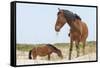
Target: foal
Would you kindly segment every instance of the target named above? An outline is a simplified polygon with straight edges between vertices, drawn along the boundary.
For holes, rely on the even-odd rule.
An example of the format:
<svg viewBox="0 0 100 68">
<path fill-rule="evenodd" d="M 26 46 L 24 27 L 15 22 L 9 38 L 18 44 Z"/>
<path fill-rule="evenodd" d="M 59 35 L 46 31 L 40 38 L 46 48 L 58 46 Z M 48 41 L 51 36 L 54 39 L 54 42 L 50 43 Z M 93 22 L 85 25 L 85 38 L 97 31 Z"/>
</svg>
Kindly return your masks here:
<svg viewBox="0 0 100 68">
<path fill-rule="evenodd" d="M 44 46 L 36 47 L 35 47 L 31 50 L 29 52 L 29 59 L 32 59 L 33 56 L 33 59 L 36 59 L 38 57 L 36 56 L 41 56 L 42 57 L 48 55 L 48 60 L 50 60 L 50 56 L 52 53 L 56 53 L 60 58 L 63 58 L 63 56 L 60 50 L 60 49 L 57 48 L 50 44 L 45 44 Z M 32 57 L 31 56 L 32 54 Z"/>
</svg>

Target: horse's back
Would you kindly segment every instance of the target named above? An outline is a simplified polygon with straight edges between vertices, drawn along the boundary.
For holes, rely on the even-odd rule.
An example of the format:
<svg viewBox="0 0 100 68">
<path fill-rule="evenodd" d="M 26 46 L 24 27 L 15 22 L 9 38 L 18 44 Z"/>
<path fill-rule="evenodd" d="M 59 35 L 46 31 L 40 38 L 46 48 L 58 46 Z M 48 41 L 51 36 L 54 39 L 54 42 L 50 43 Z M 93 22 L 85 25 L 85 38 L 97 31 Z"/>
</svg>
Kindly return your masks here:
<svg viewBox="0 0 100 68">
<path fill-rule="evenodd" d="M 45 45 L 42 46 L 38 47 L 37 48 L 37 54 L 40 56 L 45 56 L 51 53 L 51 49 L 49 48 Z"/>
</svg>

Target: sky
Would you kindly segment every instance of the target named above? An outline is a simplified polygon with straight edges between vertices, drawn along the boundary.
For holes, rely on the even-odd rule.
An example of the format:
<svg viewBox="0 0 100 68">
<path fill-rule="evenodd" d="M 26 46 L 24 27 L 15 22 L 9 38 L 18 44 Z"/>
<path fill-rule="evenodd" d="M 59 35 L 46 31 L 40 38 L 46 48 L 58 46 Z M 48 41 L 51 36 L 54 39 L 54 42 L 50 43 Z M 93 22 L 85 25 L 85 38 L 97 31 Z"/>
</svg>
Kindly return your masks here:
<svg viewBox="0 0 100 68">
<path fill-rule="evenodd" d="M 84 7 L 69 6 L 53 5 L 49 5 L 35 4 L 21 3 L 17 3 L 16 10 L 16 42 L 18 43 L 35 44 L 52 43 L 68 43 L 70 42 L 70 38 L 68 36 L 69 30 L 70 28 L 67 23 L 65 24 L 58 34 L 56 33 L 55 29 L 55 25 L 57 17 L 58 8 L 69 10 L 73 12 L 74 13 L 78 14 L 87 25 L 88 26 L 89 34 L 87 40 L 88 41 L 95 41 L 96 39 L 96 8 L 94 7 Z"/>
</svg>

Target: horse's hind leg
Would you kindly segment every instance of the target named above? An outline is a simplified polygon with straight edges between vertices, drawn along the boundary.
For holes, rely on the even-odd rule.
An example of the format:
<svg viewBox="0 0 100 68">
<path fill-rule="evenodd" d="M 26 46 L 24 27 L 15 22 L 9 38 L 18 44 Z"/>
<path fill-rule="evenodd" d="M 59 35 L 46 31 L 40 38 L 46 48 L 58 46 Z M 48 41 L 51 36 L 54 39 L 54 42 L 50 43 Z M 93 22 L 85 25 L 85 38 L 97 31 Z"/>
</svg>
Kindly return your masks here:
<svg viewBox="0 0 100 68">
<path fill-rule="evenodd" d="M 79 41 L 77 41 L 75 42 L 77 53 L 77 57 L 79 57 L 80 50 Z"/>
<path fill-rule="evenodd" d="M 70 44 L 69 55 L 69 60 L 71 60 L 71 57 L 73 45 L 73 41 L 71 40 Z"/>
<path fill-rule="evenodd" d="M 33 55 L 33 56 L 34 61 L 37 57 L 37 55 Z"/>
<path fill-rule="evenodd" d="M 33 59 L 35 60 L 37 57 L 37 55 L 35 51 L 33 53 Z"/>
<path fill-rule="evenodd" d="M 83 55 L 85 55 L 85 51 L 86 41 L 83 41 Z"/>
</svg>

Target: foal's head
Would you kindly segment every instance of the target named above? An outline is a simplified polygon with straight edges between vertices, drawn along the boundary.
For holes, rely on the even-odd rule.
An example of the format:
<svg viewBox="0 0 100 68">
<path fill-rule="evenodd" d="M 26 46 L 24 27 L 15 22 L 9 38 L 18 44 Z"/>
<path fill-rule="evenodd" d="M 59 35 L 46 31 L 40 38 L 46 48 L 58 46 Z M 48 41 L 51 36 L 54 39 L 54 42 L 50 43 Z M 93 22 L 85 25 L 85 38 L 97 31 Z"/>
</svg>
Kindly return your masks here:
<svg viewBox="0 0 100 68">
<path fill-rule="evenodd" d="M 61 50 L 57 49 L 55 53 L 57 53 L 57 54 L 60 58 L 64 58 L 63 57 Z"/>
<path fill-rule="evenodd" d="M 55 26 L 55 29 L 58 33 L 60 30 L 66 22 L 66 19 L 64 15 L 64 11 L 58 8 L 59 12 L 57 14 L 57 18 Z"/>
</svg>

